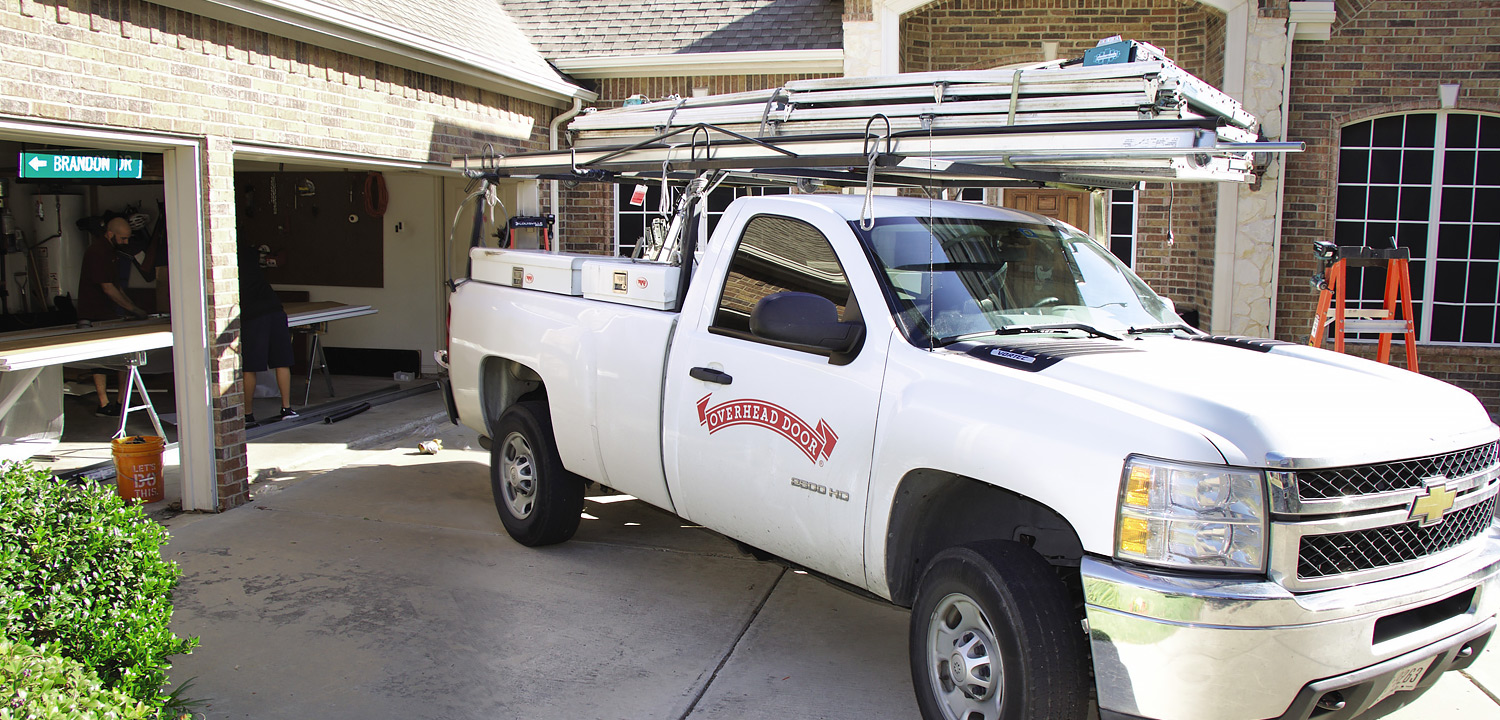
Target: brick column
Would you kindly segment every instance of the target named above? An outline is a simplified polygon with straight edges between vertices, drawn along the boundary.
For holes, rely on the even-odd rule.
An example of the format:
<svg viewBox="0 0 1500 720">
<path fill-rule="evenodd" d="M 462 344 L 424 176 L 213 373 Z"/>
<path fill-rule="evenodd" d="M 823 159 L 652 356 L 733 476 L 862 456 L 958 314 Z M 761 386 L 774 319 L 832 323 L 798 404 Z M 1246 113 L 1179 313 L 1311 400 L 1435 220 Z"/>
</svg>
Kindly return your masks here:
<svg viewBox="0 0 1500 720">
<path fill-rule="evenodd" d="M 240 338 L 233 144 L 227 137 L 207 138 L 203 176 L 205 187 L 205 298 L 210 348 L 210 390 L 212 410 L 218 508 L 221 512 L 241 505 L 249 500 L 244 420 L 242 414 L 243 389 L 240 379 Z"/>
</svg>

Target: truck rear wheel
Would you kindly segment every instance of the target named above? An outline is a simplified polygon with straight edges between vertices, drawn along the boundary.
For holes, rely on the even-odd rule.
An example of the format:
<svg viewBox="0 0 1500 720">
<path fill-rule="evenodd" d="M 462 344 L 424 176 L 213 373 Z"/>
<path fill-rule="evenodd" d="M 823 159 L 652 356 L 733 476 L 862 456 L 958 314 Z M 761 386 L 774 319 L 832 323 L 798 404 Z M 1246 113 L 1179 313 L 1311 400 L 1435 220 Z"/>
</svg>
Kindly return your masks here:
<svg viewBox="0 0 1500 720">
<path fill-rule="evenodd" d="M 545 402 L 518 402 L 504 412 L 496 424 L 495 440 L 491 444 L 491 484 L 498 513 L 509 535 L 524 546 L 538 546 L 559 543 L 572 537 L 579 525 L 583 506 L 584 484 L 582 479 L 564 469 L 558 455 L 551 430 L 550 415 Z"/>
<path fill-rule="evenodd" d="M 925 720 L 1075 720 L 1086 715 L 1088 696 L 1086 657 L 1082 631 L 1063 582 L 1041 556 L 1017 543 L 997 541 L 950 548 L 938 554 L 924 572 L 911 616 L 910 661 L 919 706 Z"/>
</svg>

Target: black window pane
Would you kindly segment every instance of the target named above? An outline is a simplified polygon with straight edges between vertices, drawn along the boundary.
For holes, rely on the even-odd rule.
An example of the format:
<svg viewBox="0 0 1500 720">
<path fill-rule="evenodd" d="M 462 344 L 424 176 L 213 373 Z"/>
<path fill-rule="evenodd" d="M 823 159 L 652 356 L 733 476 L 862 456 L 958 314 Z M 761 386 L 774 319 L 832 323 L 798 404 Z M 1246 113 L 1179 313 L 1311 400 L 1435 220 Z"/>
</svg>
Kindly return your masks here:
<svg viewBox="0 0 1500 720">
<path fill-rule="evenodd" d="M 1340 161 L 1338 173 L 1339 181 L 1345 183 L 1364 183 L 1368 181 L 1370 151 L 1345 149 L 1340 151 Z"/>
<path fill-rule="evenodd" d="M 1392 116 L 1377 119 L 1373 121 L 1372 146 L 1377 147 L 1401 147 L 1404 135 L 1404 116 Z"/>
<path fill-rule="evenodd" d="M 1366 227 L 1366 245 L 1375 248 L 1388 248 L 1395 247 L 1395 241 L 1397 224 L 1393 222 L 1369 222 Z"/>
<path fill-rule="evenodd" d="M 1123 234 L 1133 232 L 1134 209 L 1131 205 L 1125 204 L 1114 204 L 1111 208 L 1111 223 L 1110 228 L 1112 233 Z"/>
<path fill-rule="evenodd" d="M 1427 187 L 1415 187 L 1407 186 L 1400 189 L 1400 208 L 1399 219 L 1405 221 L 1423 221 L 1427 219 L 1430 211 L 1431 190 Z"/>
<path fill-rule="evenodd" d="M 1445 165 L 1443 175 L 1443 181 L 1445 185 L 1470 185 L 1474 183 L 1475 173 L 1475 153 L 1470 151 L 1451 151 L 1445 152 Z"/>
<path fill-rule="evenodd" d="M 1369 147 L 1370 143 L 1372 122 L 1366 121 L 1347 126 L 1341 130 L 1341 145 L 1345 147 Z"/>
<path fill-rule="evenodd" d="M 1425 150 L 1409 150 L 1403 153 L 1402 184 L 1430 185 L 1432 181 L 1433 152 Z"/>
<path fill-rule="evenodd" d="M 1340 221 L 1335 224 L 1335 244 L 1342 246 L 1359 246 L 1364 244 L 1364 226 L 1362 222 Z"/>
<path fill-rule="evenodd" d="M 1471 262 L 1469 266 L 1466 302 L 1470 303 L 1483 303 L 1494 304 L 1497 299 L 1497 286 L 1500 286 L 1500 264 L 1492 262 Z"/>
<path fill-rule="evenodd" d="M 1433 309 L 1433 323 L 1431 340 L 1441 342 L 1455 342 L 1460 340 L 1460 331 L 1462 320 L 1462 308 L 1448 305 L 1435 305 Z"/>
<path fill-rule="evenodd" d="M 1406 117 L 1405 140 L 1405 146 L 1415 148 L 1419 147 L 1430 148 L 1435 146 L 1436 114 L 1422 113 L 1409 115 Z"/>
<path fill-rule="evenodd" d="M 1364 187 L 1358 186 L 1339 186 L 1337 199 L 1336 219 L 1365 219 L 1365 208 L 1366 192 Z"/>
<path fill-rule="evenodd" d="M 1478 158 L 1475 185 L 1500 186 L 1500 151 L 1481 151 Z"/>
<path fill-rule="evenodd" d="M 1473 221 L 1478 222 L 1500 222 L 1500 188 L 1475 188 L 1474 195 Z"/>
<path fill-rule="evenodd" d="M 1487 115 L 1482 117 L 1481 124 L 1479 142 L 1479 147 L 1488 148 L 1500 148 L 1500 116 Z"/>
<path fill-rule="evenodd" d="M 1449 114 L 1446 143 L 1448 148 L 1476 148 L 1476 137 L 1478 125 L 1477 116 L 1469 114 Z"/>
<path fill-rule="evenodd" d="M 1413 258 L 1426 257 L 1428 227 L 1426 223 L 1399 223 L 1397 231 L 1398 247 L 1408 248 Z"/>
<path fill-rule="evenodd" d="M 1132 264 L 1132 245 L 1130 237 L 1112 237 L 1110 241 L 1110 251 L 1114 255 L 1128 266 Z"/>
<path fill-rule="evenodd" d="M 1469 226 L 1462 224 L 1445 224 L 1439 226 L 1438 248 L 1437 257 L 1452 259 L 1467 259 L 1469 246 Z"/>
<path fill-rule="evenodd" d="M 1373 184 L 1396 184 L 1400 182 L 1401 160 L 1402 152 L 1394 150 L 1376 150 L 1372 152 L 1369 182 Z"/>
<path fill-rule="evenodd" d="M 1444 221 L 1469 222 L 1472 218 L 1473 191 L 1465 188 L 1448 187 L 1443 189 L 1441 201 L 1440 219 Z"/>
<path fill-rule="evenodd" d="M 721 187 L 710 193 L 707 204 L 709 213 L 722 213 L 736 197 L 735 187 Z"/>
<path fill-rule="evenodd" d="M 1434 299 L 1438 302 L 1463 303 L 1467 280 L 1466 275 L 1466 267 L 1467 263 L 1459 261 L 1439 261 L 1437 265 L 1434 289 L 1433 287 Z"/>
<path fill-rule="evenodd" d="M 1351 299 L 1360 299 L 1364 297 L 1362 293 L 1365 286 L 1378 287 L 1380 283 L 1367 277 L 1373 270 L 1362 268 L 1349 268 L 1346 277 L 1346 296 Z"/>
<path fill-rule="evenodd" d="M 1425 261 L 1417 260 L 1412 260 L 1409 264 L 1410 279 L 1413 298 L 1419 300 L 1424 297 L 1425 283 Z M 1420 303 L 1417 303 L 1417 308 L 1413 311 L 1417 318 L 1421 317 Z"/>
<path fill-rule="evenodd" d="M 1383 219 L 1394 220 L 1397 216 L 1399 191 L 1397 187 L 1372 186 L 1369 190 L 1368 203 L 1368 214 L 1370 219 Z"/>
<path fill-rule="evenodd" d="M 1494 260 L 1500 259 L 1500 226 L 1490 225 L 1479 225 L 1471 228 L 1471 258 L 1477 260 L 1481 259 Z"/>
<path fill-rule="evenodd" d="M 1477 307 L 1471 307 L 1465 308 L 1462 341 L 1468 343 L 1489 343 L 1494 341 L 1495 315 L 1495 306 Z"/>
</svg>

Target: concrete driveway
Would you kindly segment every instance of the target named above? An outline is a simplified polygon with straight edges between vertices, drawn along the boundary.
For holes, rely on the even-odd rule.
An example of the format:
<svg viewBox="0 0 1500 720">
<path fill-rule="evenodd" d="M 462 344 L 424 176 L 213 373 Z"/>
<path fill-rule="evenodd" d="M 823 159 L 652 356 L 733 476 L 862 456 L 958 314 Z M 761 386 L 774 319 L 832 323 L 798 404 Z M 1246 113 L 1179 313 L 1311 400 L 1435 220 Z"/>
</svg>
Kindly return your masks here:
<svg viewBox="0 0 1500 720">
<path fill-rule="evenodd" d="M 692 718 L 696 720 L 776 718 L 917 718 L 906 657 L 907 613 L 774 563 L 755 561 L 726 539 L 624 496 L 591 497 L 577 538 L 546 549 L 525 549 L 507 538 L 494 511 L 484 453 L 469 431 L 444 425 L 423 435 L 363 450 L 346 450 L 330 425 L 251 446 L 252 471 L 260 476 L 253 504 L 221 515 L 183 515 L 166 521 L 174 536 L 165 553 L 184 569 L 173 627 L 178 634 L 201 636 L 201 647 L 175 664 L 173 681 L 197 678 L 187 695 L 208 701 L 200 710 L 209 718 L 408 718 Z M 1433 691 L 1389 718 L 1500 717 L 1500 653 L 1491 651 L 1466 675 L 1450 672 Z M 374 409 L 364 423 L 377 426 L 431 410 L 429 396 Z M 416 455 L 415 441 L 436 436 L 449 448 L 434 456 Z"/>
</svg>

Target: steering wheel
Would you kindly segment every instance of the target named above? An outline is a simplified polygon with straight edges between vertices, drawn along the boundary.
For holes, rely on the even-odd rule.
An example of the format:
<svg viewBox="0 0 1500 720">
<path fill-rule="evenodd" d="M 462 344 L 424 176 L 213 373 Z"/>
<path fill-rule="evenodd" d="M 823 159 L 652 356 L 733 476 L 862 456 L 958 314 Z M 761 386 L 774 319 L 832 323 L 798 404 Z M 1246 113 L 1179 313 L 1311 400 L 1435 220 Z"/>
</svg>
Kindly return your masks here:
<svg viewBox="0 0 1500 720">
<path fill-rule="evenodd" d="M 1029 306 L 1028 309 L 1040 309 L 1047 306 L 1058 304 L 1061 302 L 1060 298 L 1053 296 L 1049 296 L 1038 301 Z"/>
</svg>

